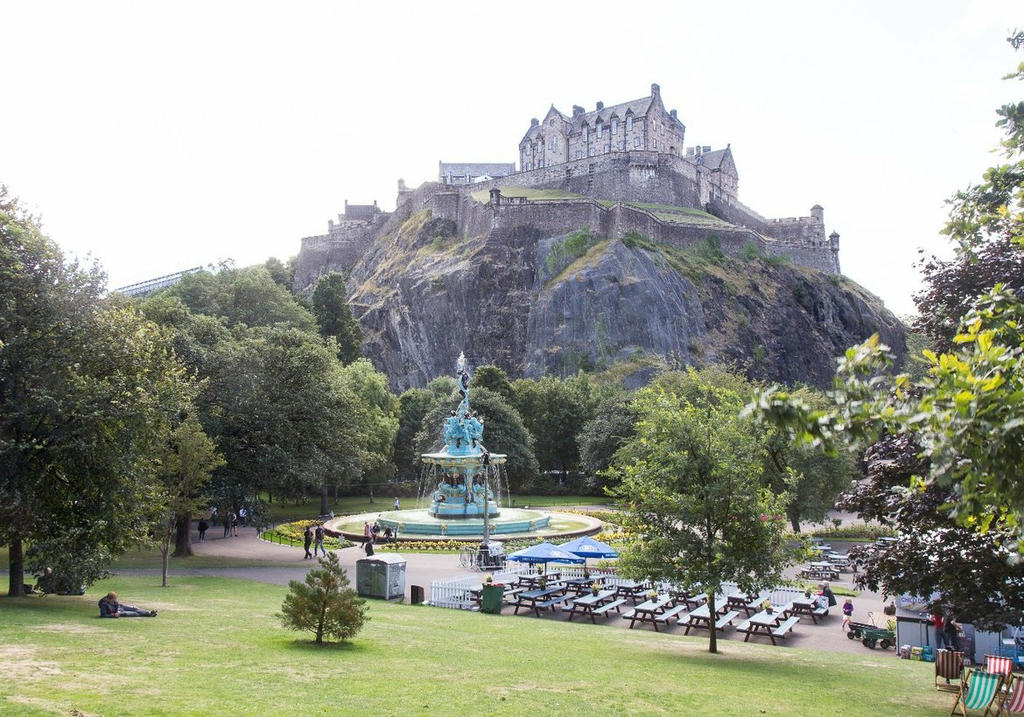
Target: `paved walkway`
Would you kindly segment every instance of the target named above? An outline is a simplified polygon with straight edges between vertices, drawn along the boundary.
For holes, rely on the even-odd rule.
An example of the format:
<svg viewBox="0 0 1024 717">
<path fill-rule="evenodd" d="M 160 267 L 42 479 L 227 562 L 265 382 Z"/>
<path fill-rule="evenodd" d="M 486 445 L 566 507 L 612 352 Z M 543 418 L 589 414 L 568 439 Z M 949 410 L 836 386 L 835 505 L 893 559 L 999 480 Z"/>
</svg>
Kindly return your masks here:
<svg viewBox="0 0 1024 717">
<path fill-rule="evenodd" d="M 303 548 L 275 544 L 260 540 L 254 528 L 239 528 L 239 536 L 224 538 L 210 530 L 206 542 L 193 544 L 196 554 L 281 563 L 294 563 L 294 566 L 267 566 L 182 569 L 171 567 L 174 575 L 233 577 L 283 585 L 294 579 L 301 580 L 310 568 L 312 561 L 303 560 Z M 850 640 L 840 628 L 842 617 L 838 604 L 822 624 L 815 625 L 805 618 L 795 628 L 789 639 L 782 644 L 813 649 L 864 654 L 870 651 L 858 641 Z M 465 568 L 460 567 L 457 554 L 403 553 L 406 560 L 406 602 L 412 585 L 422 586 L 428 600 L 430 580 L 467 574 Z M 883 603 L 879 595 L 864 591 L 854 601 L 855 607 L 854 620 L 866 622 L 869 610 L 881 614 Z M 354 577 L 356 560 L 366 556 L 360 546 L 335 551 L 350 577 Z M 592 626 L 587 619 L 586 626 L 593 629 L 628 628 L 629 621 L 613 616 Z M 728 627 L 719 637 L 724 640 L 723 649 L 727 649 L 729 640 L 742 640 L 743 635 Z M 531 613 L 512 616 L 513 608 L 506 607 L 503 612 L 507 619 L 526 620 L 538 619 Z M 567 621 L 567 613 L 546 611 L 541 619 Z M 841 580 L 833 582 L 833 586 L 852 587 L 852 573 L 841 573 Z M 684 628 L 673 625 L 667 632 L 671 634 L 683 634 Z M 160 574 L 155 570 L 122 571 L 134 574 Z M 691 631 L 691 636 L 707 637 L 706 630 Z M 751 638 L 752 642 L 770 644 L 766 638 Z M 633 629 L 651 630 L 650 625 L 638 626 Z M 789 577 L 795 576 L 797 568 L 789 570 Z M 841 551 L 846 547 L 837 543 L 836 548 Z M 840 605 L 845 599 L 837 595 Z M 888 655 L 895 655 L 895 651 L 889 650 Z M 576 619 L 574 623 L 585 624 Z"/>
</svg>

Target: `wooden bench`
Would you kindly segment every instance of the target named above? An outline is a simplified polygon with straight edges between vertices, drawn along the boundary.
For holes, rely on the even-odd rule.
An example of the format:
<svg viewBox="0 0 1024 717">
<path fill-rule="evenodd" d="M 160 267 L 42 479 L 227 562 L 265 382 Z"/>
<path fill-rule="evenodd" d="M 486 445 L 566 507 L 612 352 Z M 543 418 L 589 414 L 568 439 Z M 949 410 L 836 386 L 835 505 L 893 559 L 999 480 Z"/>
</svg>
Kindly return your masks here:
<svg viewBox="0 0 1024 717">
<path fill-rule="evenodd" d="M 771 640 L 773 645 L 775 644 L 775 638 L 785 639 L 792 630 L 794 625 L 799 622 L 799 617 L 790 617 L 783 622 L 769 634 Z"/>
<path fill-rule="evenodd" d="M 570 597 L 565 595 L 557 596 L 543 602 L 537 603 L 535 606 L 538 610 L 548 608 L 562 603 L 570 599 Z"/>
<path fill-rule="evenodd" d="M 716 630 L 723 630 L 726 625 L 731 625 L 732 621 L 740 616 L 738 611 L 729 611 L 716 620 Z"/>
<path fill-rule="evenodd" d="M 680 619 L 677 615 L 687 609 L 686 604 L 674 607 L 659 615 L 655 619 L 655 621 L 663 623 L 667 625 L 669 619 L 675 617 L 678 625 Z"/>
<path fill-rule="evenodd" d="M 620 598 L 596 608 L 592 612 L 593 615 L 602 615 L 613 609 L 617 612 L 621 612 L 620 607 L 628 601 L 624 598 Z"/>
<path fill-rule="evenodd" d="M 813 615 L 823 618 L 827 616 L 829 608 L 827 607 L 819 607 L 812 611 Z"/>
</svg>

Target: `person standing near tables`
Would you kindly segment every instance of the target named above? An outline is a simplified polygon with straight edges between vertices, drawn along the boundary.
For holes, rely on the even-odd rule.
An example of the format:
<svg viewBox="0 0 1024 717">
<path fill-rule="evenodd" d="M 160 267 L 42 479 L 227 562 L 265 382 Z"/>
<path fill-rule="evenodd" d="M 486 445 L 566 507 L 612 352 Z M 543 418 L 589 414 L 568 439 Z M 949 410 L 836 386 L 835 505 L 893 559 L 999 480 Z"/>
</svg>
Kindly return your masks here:
<svg viewBox="0 0 1024 717">
<path fill-rule="evenodd" d="M 943 616 L 940 610 L 936 609 L 932 612 L 930 620 L 935 632 L 936 649 L 947 649 L 953 647 L 948 640 L 944 628 L 944 621 Z"/>
<path fill-rule="evenodd" d="M 826 611 L 825 614 L 828 615 L 828 609 L 836 605 L 837 603 L 836 599 L 830 588 L 829 582 L 824 581 L 819 584 L 820 589 L 819 595 L 825 600 L 819 601 Z"/>
<path fill-rule="evenodd" d="M 945 634 L 945 638 L 948 644 L 952 646 L 952 649 L 959 652 L 963 651 L 960 635 L 960 626 L 951 615 L 944 615 L 944 624 L 943 629 Z"/>
</svg>

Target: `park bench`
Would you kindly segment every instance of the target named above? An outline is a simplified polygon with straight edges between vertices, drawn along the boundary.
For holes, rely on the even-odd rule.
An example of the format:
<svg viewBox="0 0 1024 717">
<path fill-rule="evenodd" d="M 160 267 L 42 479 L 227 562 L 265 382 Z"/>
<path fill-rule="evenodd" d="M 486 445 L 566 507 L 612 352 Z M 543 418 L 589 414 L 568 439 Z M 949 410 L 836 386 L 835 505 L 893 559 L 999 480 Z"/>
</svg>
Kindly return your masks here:
<svg viewBox="0 0 1024 717">
<path fill-rule="evenodd" d="M 655 622 L 660 622 L 667 625 L 669 619 L 675 617 L 678 625 L 679 619 L 679 614 L 687 609 L 687 605 L 678 605 L 655 617 Z"/>
<path fill-rule="evenodd" d="M 799 621 L 799 617 L 790 617 L 784 621 L 776 628 L 772 631 L 770 635 L 773 645 L 775 644 L 775 638 L 785 639 L 792 630 L 793 628 Z"/>
<path fill-rule="evenodd" d="M 571 598 L 565 595 L 560 595 L 536 604 L 535 606 L 538 610 L 548 608 L 563 603 Z"/>
<path fill-rule="evenodd" d="M 628 601 L 624 598 L 620 598 L 596 608 L 591 612 L 595 615 L 602 615 L 613 609 L 617 612 L 621 612 L 620 607 Z"/>
<path fill-rule="evenodd" d="M 723 630 L 726 625 L 731 625 L 732 621 L 741 615 L 738 611 L 729 611 L 716 620 L 716 630 Z"/>
</svg>

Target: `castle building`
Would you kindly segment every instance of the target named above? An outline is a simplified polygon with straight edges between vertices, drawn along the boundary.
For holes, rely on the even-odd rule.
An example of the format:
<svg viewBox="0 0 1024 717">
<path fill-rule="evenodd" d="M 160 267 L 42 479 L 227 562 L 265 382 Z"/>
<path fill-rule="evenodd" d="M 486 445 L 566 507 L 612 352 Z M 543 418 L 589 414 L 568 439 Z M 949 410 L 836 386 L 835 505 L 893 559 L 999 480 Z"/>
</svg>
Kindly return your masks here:
<svg viewBox="0 0 1024 717">
<path fill-rule="evenodd" d="M 460 185 L 473 184 L 507 176 L 515 173 L 515 163 L 445 163 L 439 160 L 439 183 L 453 185 Z"/>
<path fill-rule="evenodd" d="M 678 118 L 676 110 L 667 111 L 661 98 L 659 85 L 652 83 L 650 96 L 607 107 L 600 100 L 596 104 L 596 109 L 588 112 L 581 106 L 573 106 L 571 116 L 565 115 L 552 105 L 541 122 L 532 118 L 530 127 L 520 143 L 520 165 L 522 172 L 609 153 L 640 150 L 679 155 L 683 154 L 685 126 Z"/>
</svg>

